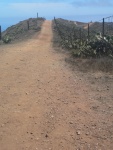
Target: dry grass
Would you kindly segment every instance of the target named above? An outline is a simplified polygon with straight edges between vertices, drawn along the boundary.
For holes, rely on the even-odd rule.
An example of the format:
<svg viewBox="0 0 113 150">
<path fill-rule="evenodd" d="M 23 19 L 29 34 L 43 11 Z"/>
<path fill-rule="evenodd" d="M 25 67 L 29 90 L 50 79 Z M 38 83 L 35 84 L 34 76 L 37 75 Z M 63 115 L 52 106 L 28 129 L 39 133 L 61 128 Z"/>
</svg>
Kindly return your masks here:
<svg viewBox="0 0 113 150">
<path fill-rule="evenodd" d="M 64 60 L 69 63 L 72 67 L 74 69 L 76 68 L 83 72 L 95 72 L 99 71 L 109 73 L 113 73 L 113 59 L 109 58 L 110 57 L 96 58 L 85 59 L 81 58 L 69 57 Z"/>
</svg>

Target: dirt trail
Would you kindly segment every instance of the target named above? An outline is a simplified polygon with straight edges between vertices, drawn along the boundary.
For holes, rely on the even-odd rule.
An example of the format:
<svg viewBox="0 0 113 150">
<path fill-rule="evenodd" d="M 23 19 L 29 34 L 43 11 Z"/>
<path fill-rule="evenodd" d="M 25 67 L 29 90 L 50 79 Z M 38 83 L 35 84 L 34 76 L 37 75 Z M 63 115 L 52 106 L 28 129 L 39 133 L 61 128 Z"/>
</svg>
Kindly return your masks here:
<svg viewBox="0 0 113 150">
<path fill-rule="evenodd" d="M 65 54 L 61 54 L 54 51 L 52 47 L 52 36 L 51 21 L 45 21 L 43 27 L 39 36 L 35 35 L 32 39 L 16 44 L 4 45 L 0 46 L 0 150 L 113 150 L 113 111 L 112 107 L 113 102 L 107 103 L 110 105 L 108 106 L 95 99 L 96 94 L 100 96 L 98 92 L 97 93 L 91 89 L 96 87 L 89 84 L 89 82 L 85 81 L 85 77 L 80 74 L 76 71 L 75 75 L 71 72 L 69 68 L 65 66 L 64 57 Z M 110 94 L 107 90 L 102 93 Z M 107 109 L 111 110 L 108 113 Z"/>
</svg>

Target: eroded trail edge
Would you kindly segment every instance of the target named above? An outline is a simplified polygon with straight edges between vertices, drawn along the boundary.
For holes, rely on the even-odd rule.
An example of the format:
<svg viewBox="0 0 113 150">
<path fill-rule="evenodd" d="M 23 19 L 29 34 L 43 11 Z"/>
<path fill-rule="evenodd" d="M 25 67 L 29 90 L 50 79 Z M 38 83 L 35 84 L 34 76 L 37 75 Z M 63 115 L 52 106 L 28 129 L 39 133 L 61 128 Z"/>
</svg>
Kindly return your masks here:
<svg viewBox="0 0 113 150">
<path fill-rule="evenodd" d="M 52 43 L 52 34 L 51 21 L 45 21 L 42 28 L 41 32 L 39 36 L 35 35 L 32 39 L 16 44 L 4 45 L 0 47 L 0 116 L 0 149 L 3 150 L 79 150 L 100 150 L 98 149 L 107 150 L 112 150 L 113 146 L 112 142 L 113 138 L 113 113 L 111 105 L 107 106 L 103 103 L 95 98 L 95 94 L 100 94 L 92 91 L 93 86 L 92 86 L 85 80 L 83 76 L 81 77 L 78 72 L 74 75 L 69 69 L 65 67 L 64 54 L 57 53 L 53 50 Z M 106 112 L 107 107 L 111 111 Z M 103 93 L 109 94 L 105 90 Z"/>
</svg>

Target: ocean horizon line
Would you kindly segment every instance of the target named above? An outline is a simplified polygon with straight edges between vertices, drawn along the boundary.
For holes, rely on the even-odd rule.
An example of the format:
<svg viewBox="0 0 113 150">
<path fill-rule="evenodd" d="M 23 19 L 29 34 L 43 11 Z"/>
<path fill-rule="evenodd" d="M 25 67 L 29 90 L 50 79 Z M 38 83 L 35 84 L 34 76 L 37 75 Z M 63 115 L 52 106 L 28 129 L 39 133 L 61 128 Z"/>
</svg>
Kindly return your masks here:
<svg viewBox="0 0 113 150">
<path fill-rule="evenodd" d="M 74 15 L 70 16 L 50 16 L 46 18 L 47 17 L 43 17 L 47 20 L 52 20 L 55 18 L 53 17 L 60 18 L 74 21 L 78 21 L 87 23 L 92 21 L 93 22 L 97 21 L 105 17 L 107 17 L 111 14 L 107 14 L 105 15 L 78 15 L 74 16 L 76 15 L 72 16 Z M 18 17 L 12 18 L 14 17 L 10 18 L 0 18 L 0 23 L 2 31 L 2 32 L 4 31 L 9 27 L 13 25 L 15 25 L 21 21 L 28 20 L 26 19 L 33 18 L 37 18 L 33 16 L 34 17 L 30 17 L 26 16 L 28 17 Z"/>
</svg>

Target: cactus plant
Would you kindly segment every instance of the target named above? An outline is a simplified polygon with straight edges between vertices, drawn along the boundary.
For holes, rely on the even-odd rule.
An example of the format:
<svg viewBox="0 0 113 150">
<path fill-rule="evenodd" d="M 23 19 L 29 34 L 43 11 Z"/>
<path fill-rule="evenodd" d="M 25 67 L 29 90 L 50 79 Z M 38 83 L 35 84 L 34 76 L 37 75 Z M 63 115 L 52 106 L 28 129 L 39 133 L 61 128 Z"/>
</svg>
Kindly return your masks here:
<svg viewBox="0 0 113 150">
<path fill-rule="evenodd" d="M 8 35 L 6 36 L 2 39 L 3 42 L 7 44 L 11 42 L 11 39 Z"/>
</svg>

